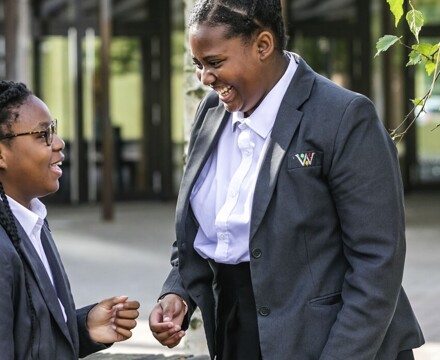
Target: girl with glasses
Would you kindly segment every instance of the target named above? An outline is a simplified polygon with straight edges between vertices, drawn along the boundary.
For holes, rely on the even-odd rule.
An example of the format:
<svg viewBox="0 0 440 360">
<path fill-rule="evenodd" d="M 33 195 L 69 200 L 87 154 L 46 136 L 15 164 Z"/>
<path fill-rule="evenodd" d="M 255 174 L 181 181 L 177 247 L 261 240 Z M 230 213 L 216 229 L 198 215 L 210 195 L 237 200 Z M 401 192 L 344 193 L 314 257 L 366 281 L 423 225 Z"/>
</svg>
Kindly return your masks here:
<svg viewBox="0 0 440 360">
<path fill-rule="evenodd" d="M 55 118 L 45 130 L 41 130 L 26 132 L 14 134 L 15 133 L 11 134 L 4 135 L 0 137 L 0 140 L 9 139 L 16 137 L 30 135 L 39 135 L 44 136 L 47 146 L 51 146 L 53 139 L 53 135 L 57 133 L 57 121 Z"/>
<path fill-rule="evenodd" d="M 68 280 L 46 219 L 47 209 L 39 199 L 58 190 L 65 143 L 56 133 L 57 121 L 53 120 L 46 105 L 29 90 L 24 84 L 10 81 L 0 81 L 0 275 L 0 358 L 7 360 L 74 360 L 105 348 L 116 342 L 131 338 L 131 331 L 135 326 L 139 305 L 138 301 L 129 301 L 126 296 L 105 299 L 99 303 L 76 310 Z"/>
</svg>

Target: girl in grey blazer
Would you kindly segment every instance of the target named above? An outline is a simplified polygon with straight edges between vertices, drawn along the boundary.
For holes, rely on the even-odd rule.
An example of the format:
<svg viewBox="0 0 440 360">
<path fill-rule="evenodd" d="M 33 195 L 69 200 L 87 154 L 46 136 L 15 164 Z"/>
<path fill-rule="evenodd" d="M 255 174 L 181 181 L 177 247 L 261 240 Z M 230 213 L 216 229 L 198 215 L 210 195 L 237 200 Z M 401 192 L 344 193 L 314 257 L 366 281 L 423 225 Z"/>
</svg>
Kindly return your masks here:
<svg viewBox="0 0 440 360">
<path fill-rule="evenodd" d="M 159 301 L 150 314 L 150 327 L 159 343 L 171 347 L 176 346 L 184 335 L 195 306 L 200 308 L 211 358 L 221 360 L 405 360 L 413 358 L 412 349 L 423 344 L 423 336 L 402 285 L 405 251 L 405 235 L 403 197 L 396 147 L 377 115 L 373 105 L 366 97 L 343 88 L 314 72 L 298 55 L 285 51 L 285 38 L 280 0 L 200 0 L 192 11 L 189 23 L 189 40 L 196 73 L 200 81 L 213 89 L 202 101 L 196 114 L 188 149 L 188 160 L 181 184 L 176 210 L 176 240 L 173 246 L 170 273 L 163 286 Z"/>
<path fill-rule="evenodd" d="M 127 297 L 114 297 L 86 307 L 76 310 L 69 283 L 46 219 L 46 209 L 38 198 L 57 191 L 62 170 L 64 142 L 57 134 L 57 121 L 53 120 L 46 105 L 23 84 L 10 81 L 0 81 L 0 290 L 0 359 L 5 360 L 74 360 L 110 346 L 114 342 L 126 340 L 131 336 L 131 329 L 135 326 L 139 305 L 138 301 L 128 301 Z"/>
</svg>

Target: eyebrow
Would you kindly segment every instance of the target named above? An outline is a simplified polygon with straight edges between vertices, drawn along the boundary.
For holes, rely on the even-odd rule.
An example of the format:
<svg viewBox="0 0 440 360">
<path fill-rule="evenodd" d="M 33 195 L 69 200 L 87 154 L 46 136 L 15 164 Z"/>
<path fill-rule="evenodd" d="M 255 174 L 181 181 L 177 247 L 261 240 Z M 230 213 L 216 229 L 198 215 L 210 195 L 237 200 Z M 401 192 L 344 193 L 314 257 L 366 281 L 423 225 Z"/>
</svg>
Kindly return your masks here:
<svg viewBox="0 0 440 360">
<path fill-rule="evenodd" d="M 220 55 L 208 55 L 203 58 L 203 59 L 207 61 L 220 57 Z"/>
<path fill-rule="evenodd" d="M 53 120 L 49 120 L 51 121 L 44 121 L 40 122 L 35 126 L 34 130 L 37 131 L 36 129 L 41 128 L 43 130 L 44 130 L 51 125 L 51 124 Z"/>
<path fill-rule="evenodd" d="M 27 131 L 26 130 L 26 129 L 23 131 L 28 132 L 35 132 L 42 131 L 46 130 L 49 125 L 50 127 L 50 123 L 44 122 L 39 122 L 39 123 L 34 126 L 34 127 Z M 17 131 L 12 128 L 10 130 L 12 134 L 20 133 L 20 131 Z"/>
<path fill-rule="evenodd" d="M 201 60 L 207 62 L 214 60 L 212 59 L 217 59 L 222 56 L 220 55 L 208 55 L 204 57 L 200 60 L 198 58 L 194 57 L 192 57 L 192 60 L 195 61 L 200 62 Z"/>
</svg>

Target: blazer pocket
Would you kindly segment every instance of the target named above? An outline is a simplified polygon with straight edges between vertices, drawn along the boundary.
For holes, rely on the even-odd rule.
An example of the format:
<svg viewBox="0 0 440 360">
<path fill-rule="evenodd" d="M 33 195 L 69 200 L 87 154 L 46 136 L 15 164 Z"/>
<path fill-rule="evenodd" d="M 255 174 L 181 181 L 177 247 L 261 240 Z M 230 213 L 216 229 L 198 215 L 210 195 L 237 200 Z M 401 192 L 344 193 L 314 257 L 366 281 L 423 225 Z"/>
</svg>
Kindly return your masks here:
<svg viewBox="0 0 440 360">
<path fill-rule="evenodd" d="M 342 299 L 341 292 L 337 292 L 337 293 L 328 294 L 323 296 L 317 297 L 309 300 L 309 304 L 312 306 L 325 306 L 341 304 L 342 303 Z"/>
<path fill-rule="evenodd" d="M 322 165 L 323 152 L 318 151 L 309 150 L 307 151 L 303 151 L 293 154 L 288 154 L 288 163 L 287 161 L 288 170 L 298 169 L 299 168 L 303 168 L 318 167 Z"/>
</svg>

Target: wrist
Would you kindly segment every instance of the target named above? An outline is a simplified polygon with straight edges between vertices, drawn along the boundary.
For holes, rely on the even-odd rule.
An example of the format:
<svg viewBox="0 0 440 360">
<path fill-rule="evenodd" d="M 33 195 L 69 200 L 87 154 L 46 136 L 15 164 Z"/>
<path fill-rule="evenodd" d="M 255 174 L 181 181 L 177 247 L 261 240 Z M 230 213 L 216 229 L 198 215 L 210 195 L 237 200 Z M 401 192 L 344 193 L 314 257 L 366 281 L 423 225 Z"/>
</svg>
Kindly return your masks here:
<svg viewBox="0 0 440 360">
<path fill-rule="evenodd" d="M 177 297 L 179 299 L 185 310 L 185 315 L 188 311 L 188 307 L 189 308 L 187 303 L 183 297 L 178 294 L 174 293 L 167 293 L 158 298 L 160 299 L 156 302 L 160 303 L 165 297 L 169 295 L 173 295 Z"/>
</svg>

